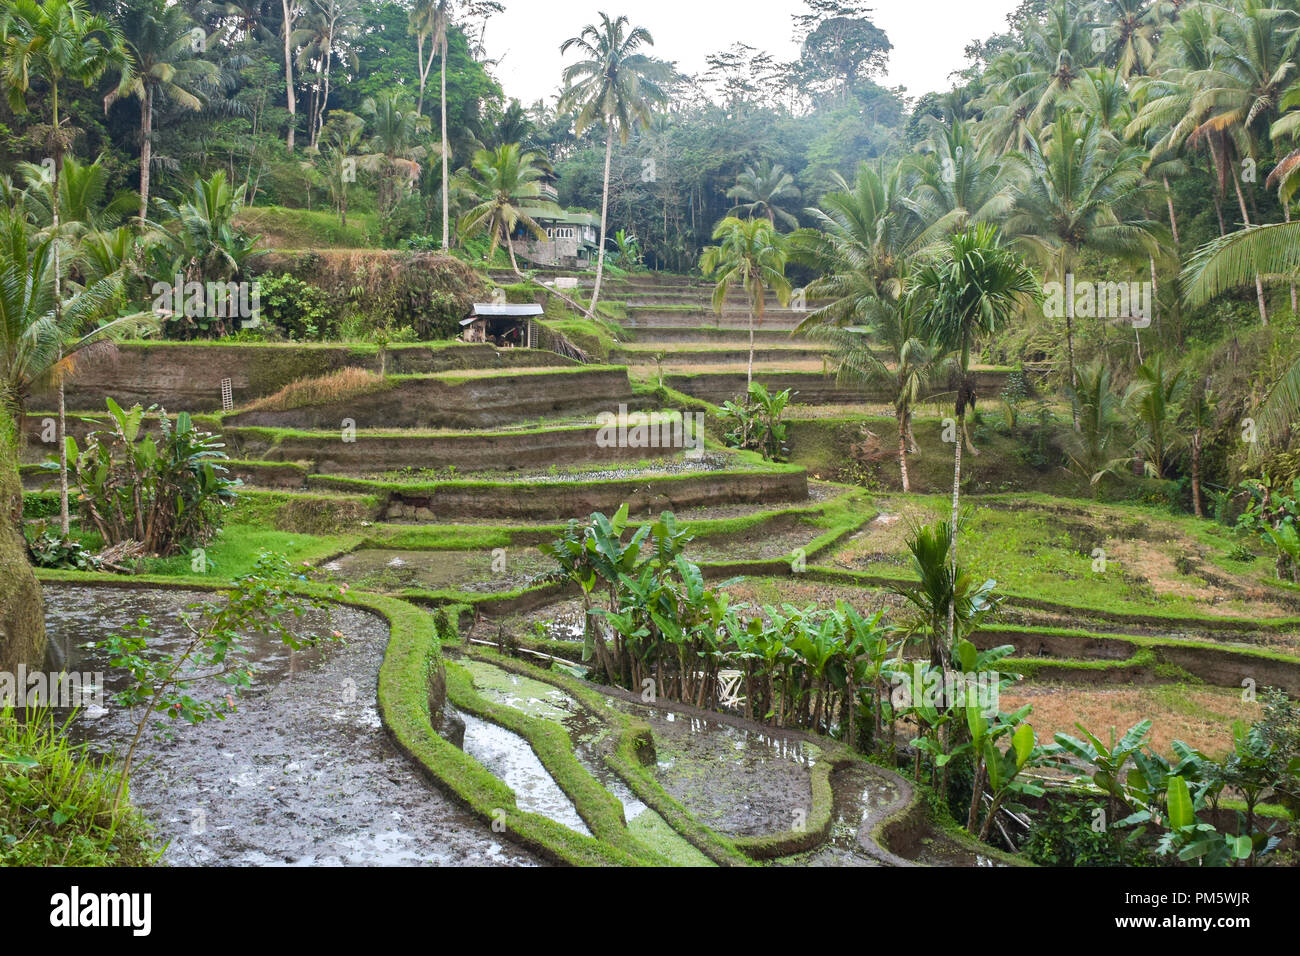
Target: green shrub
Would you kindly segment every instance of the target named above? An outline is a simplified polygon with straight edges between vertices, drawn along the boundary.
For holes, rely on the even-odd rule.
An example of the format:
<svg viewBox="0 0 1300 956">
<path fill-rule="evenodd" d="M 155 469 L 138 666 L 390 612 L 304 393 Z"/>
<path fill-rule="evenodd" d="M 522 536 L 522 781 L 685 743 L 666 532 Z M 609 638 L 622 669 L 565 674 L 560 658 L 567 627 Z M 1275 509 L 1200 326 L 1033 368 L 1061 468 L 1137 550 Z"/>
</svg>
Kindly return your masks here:
<svg viewBox="0 0 1300 956">
<path fill-rule="evenodd" d="M 299 340 L 324 338 L 336 325 L 329 306 L 328 298 L 324 291 L 286 273 L 259 279 L 259 294 L 262 320 L 290 338 Z"/>
<path fill-rule="evenodd" d="M 1054 797 L 1032 816 L 1032 826 L 1029 837 L 1022 849 L 1028 858 L 1039 865 L 1065 867 L 1141 866 L 1155 864 L 1150 851 L 1137 842 L 1137 830 L 1126 830 L 1094 825 L 1094 820 L 1102 820 L 1106 810 L 1105 801 L 1098 799 L 1065 799 Z"/>
</svg>

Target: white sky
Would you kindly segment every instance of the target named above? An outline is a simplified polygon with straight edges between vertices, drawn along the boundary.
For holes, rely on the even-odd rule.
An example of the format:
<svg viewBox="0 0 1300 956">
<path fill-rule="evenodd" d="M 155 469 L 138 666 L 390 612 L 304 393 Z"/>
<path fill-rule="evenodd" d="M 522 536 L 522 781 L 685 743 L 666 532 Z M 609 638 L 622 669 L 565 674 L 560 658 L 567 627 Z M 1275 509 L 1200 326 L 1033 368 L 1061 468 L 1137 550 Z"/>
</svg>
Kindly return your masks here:
<svg viewBox="0 0 1300 956">
<path fill-rule="evenodd" d="M 650 0 L 641 4 L 620 0 L 505 0 L 506 11 L 489 22 L 485 40 L 488 56 L 501 60 L 495 71 L 507 95 L 528 104 L 539 98 L 550 98 L 558 92 L 564 60 L 558 51 L 561 43 L 598 18 L 597 11 L 628 15 L 633 23 L 648 28 L 656 41 L 651 54 L 676 62 L 684 73 L 699 73 L 705 68 L 705 56 L 741 41 L 788 61 L 796 57 L 791 14 L 805 10 L 802 0 Z M 1005 16 L 1015 8 L 1018 0 L 875 0 L 872 21 L 887 33 L 893 45 L 885 86 L 906 85 L 909 97 L 950 88 L 947 75 L 967 65 L 962 51 L 967 43 L 1005 29 Z"/>
</svg>

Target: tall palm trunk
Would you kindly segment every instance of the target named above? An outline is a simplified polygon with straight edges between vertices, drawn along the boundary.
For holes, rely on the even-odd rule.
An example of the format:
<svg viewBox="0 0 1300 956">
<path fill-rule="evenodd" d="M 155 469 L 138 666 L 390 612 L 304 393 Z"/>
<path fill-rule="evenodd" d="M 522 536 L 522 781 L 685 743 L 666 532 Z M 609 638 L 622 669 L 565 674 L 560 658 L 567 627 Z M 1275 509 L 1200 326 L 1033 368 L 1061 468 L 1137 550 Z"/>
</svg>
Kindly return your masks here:
<svg viewBox="0 0 1300 956">
<path fill-rule="evenodd" d="M 612 153 L 614 130 L 612 118 L 606 117 L 608 129 L 605 156 L 600 238 L 596 276 L 589 310 L 594 314 L 600 294 L 604 265 Z M 751 375 L 752 373 L 752 340 L 751 342 Z"/>
<path fill-rule="evenodd" d="M 55 322 L 59 337 L 58 359 L 56 367 L 57 401 L 58 406 L 56 439 L 59 447 L 60 525 L 63 538 L 68 538 L 70 531 L 68 468 L 66 441 L 66 412 L 63 367 L 62 297 L 60 227 L 60 188 L 64 149 L 60 133 L 58 85 L 55 81 L 51 89 L 54 142 L 54 163 L 51 201 L 54 262 L 54 300 Z M 21 434 L 23 424 L 20 419 L 17 426 Z"/>
<path fill-rule="evenodd" d="M 1191 447 L 1192 494 L 1195 517 L 1204 518 L 1201 494 L 1201 474 L 1202 429 L 1198 426 L 1193 433 Z"/>
<path fill-rule="evenodd" d="M 1234 187 L 1243 221 L 1245 227 L 1251 227 L 1251 222 L 1235 167 L 1230 165 Z M 1268 316 L 1260 272 L 1256 272 L 1255 281 L 1258 307 L 1263 325 L 1268 326 Z"/>
<path fill-rule="evenodd" d="M 1165 195 L 1171 227 L 1171 234 L 1176 248 L 1179 243 L 1179 237 L 1178 226 L 1172 199 L 1172 195 L 1167 176 L 1162 176 Z"/>
<path fill-rule="evenodd" d="M 296 99 L 294 89 L 290 35 L 291 36 L 293 19 L 292 10 L 292 0 L 281 0 L 283 18 L 284 52 L 287 110 L 289 114 L 288 129 L 286 139 L 286 148 L 291 151 L 294 147 L 296 123 Z"/>
<path fill-rule="evenodd" d="M 905 409 L 899 409 L 896 413 L 898 428 L 898 447 L 902 489 L 905 494 L 910 492 L 909 476 L 906 457 L 907 453 L 907 413 Z"/>
<path fill-rule="evenodd" d="M 446 83 L 447 65 L 447 47 L 446 32 L 444 28 L 441 49 L 440 81 L 441 87 L 441 149 L 442 171 L 442 248 L 444 252 L 449 248 L 449 150 L 447 140 L 448 133 Z"/>
<path fill-rule="evenodd" d="M 152 149 L 152 104 L 153 92 L 152 85 L 145 81 L 144 86 L 144 94 L 141 100 L 141 130 L 140 179 L 140 194 L 139 217 L 141 221 L 146 220 L 150 187 L 150 169 Z"/>
<path fill-rule="evenodd" d="M 949 657 L 948 650 L 955 644 L 955 592 L 957 561 L 957 536 L 962 448 L 962 439 L 961 435 L 965 425 L 965 411 L 963 406 L 958 412 L 957 419 L 958 434 L 954 436 L 954 473 L 950 533 L 950 571 L 952 578 L 952 589 L 948 602 L 947 625 L 947 648 L 940 649 L 941 662 L 946 670 Z"/>
<path fill-rule="evenodd" d="M 1073 337 L 1073 314 L 1074 306 L 1072 296 L 1071 300 L 1064 303 L 1064 309 L 1066 324 L 1066 335 L 1068 370 L 1072 390 L 1077 389 L 1077 376 L 1075 366 L 1075 361 Z M 1059 277 L 1063 291 L 1067 283 L 1066 277 L 1069 258 L 1068 253 L 1068 246 L 1062 246 L 1059 258 Z M 1071 397 L 1071 407 L 1074 431 L 1080 431 L 1080 422 L 1078 404 L 1076 399 Z"/>
</svg>

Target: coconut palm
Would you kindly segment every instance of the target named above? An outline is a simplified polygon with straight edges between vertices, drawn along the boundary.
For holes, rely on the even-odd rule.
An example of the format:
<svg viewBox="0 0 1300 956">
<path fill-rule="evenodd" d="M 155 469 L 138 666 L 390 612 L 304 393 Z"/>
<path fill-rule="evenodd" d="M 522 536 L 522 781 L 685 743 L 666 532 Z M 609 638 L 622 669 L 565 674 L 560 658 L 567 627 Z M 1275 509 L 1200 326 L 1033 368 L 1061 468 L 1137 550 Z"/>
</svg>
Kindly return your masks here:
<svg viewBox="0 0 1300 956">
<path fill-rule="evenodd" d="M 923 147 L 927 151 L 911 163 L 911 194 L 922 218 L 932 224 L 928 234 L 936 235 L 961 229 L 974 222 L 999 221 L 1010 211 L 1014 200 L 1014 186 L 1008 163 L 978 149 L 972 131 L 972 124 L 959 119 L 946 123 L 930 116 L 928 134 Z"/>
<path fill-rule="evenodd" d="M 736 217 L 725 217 L 712 234 L 717 245 L 705 247 L 700 260 L 701 271 L 707 276 L 717 276 L 712 300 L 715 311 L 722 313 L 729 290 L 738 285 L 745 295 L 749 321 L 749 352 L 747 370 L 747 390 L 753 379 L 754 339 L 755 322 L 762 320 L 767 292 L 772 291 L 783 306 L 788 304 L 792 289 L 784 274 L 787 261 L 786 241 L 765 218 L 743 220 Z"/>
<path fill-rule="evenodd" d="M 1247 228 L 1214 240 L 1197 250 L 1184 268 L 1180 281 L 1184 302 L 1191 307 L 1203 305 L 1224 291 L 1249 284 L 1257 274 L 1278 275 L 1293 279 L 1300 278 L 1300 222 L 1285 222 Z M 1265 446 L 1283 444 L 1288 437 L 1293 423 L 1300 419 L 1300 359 L 1270 388 L 1258 415 L 1260 443 Z"/>
<path fill-rule="evenodd" d="M 1042 139 L 1030 136 L 1028 148 L 1018 160 L 1023 170 L 1022 185 L 1005 229 L 1037 254 L 1045 266 L 1052 264 L 1057 280 L 1063 284 L 1080 252 L 1085 248 L 1125 260 L 1158 254 L 1160 246 L 1155 224 L 1125 212 L 1143 184 L 1143 153 L 1134 147 L 1116 145 L 1095 117 L 1080 119 L 1062 111 Z M 1065 308 L 1068 383 L 1076 385 L 1072 308 Z"/>
<path fill-rule="evenodd" d="M 1126 79 L 1137 73 L 1145 73 L 1150 69 L 1155 58 L 1158 39 L 1159 21 L 1147 0 L 1097 0 L 1091 11 L 1098 28 L 1103 30 L 1106 43 L 1103 55 L 1105 62 L 1114 68 L 1119 76 Z"/>
<path fill-rule="evenodd" d="M 775 227 L 778 220 L 793 229 L 799 227 L 797 218 L 781 206 L 800 197 L 800 191 L 794 184 L 794 179 L 781 165 L 769 163 L 759 167 L 747 166 L 738 177 L 736 184 L 727 191 L 727 198 L 737 201 L 728 214 L 733 216 L 764 217 Z"/>
<path fill-rule="evenodd" d="M 114 275 L 74 290 L 69 297 L 66 276 L 56 293 L 55 270 L 61 267 L 54 254 L 55 240 L 52 236 L 33 236 L 20 218 L 0 211 L 0 403 L 12 409 L 20 422 L 32 389 L 44 381 L 65 375 L 77 353 L 119 330 L 133 329 L 136 318 L 116 319 L 115 310 L 122 293 L 121 279 Z"/>
<path fill-rule="evenodd" d="M 949 237 L 938 260 L 923 267 L 916 276 L 913 294 L 923 299 L 923 330 L 954 354 L 957 363 L 954 446 L 954 469 L 951 528 L 958 529 L 961 456 L 967 408 L 973 408 L 977 392 L 970 371 L 973 348 L 980 337 L 992 334 L 1027 300 L 1039 293 L 1035 277 L 1015 252 L 1003 246 L 997 227 L 983 222 Z M 953 641 L 953 608 L 950 602 L 948 618 L 949 646 Z M 956 533 L 951 551 L 954 577 L 956 577 Z"/>
<path fill-rule="evenodd" d="M 605 255 L 612 152 L 615 133 L 625 145 L 633 125 L 648 127 L 653 107 L 667 101 L 660 84 L 669 77 L 669 66 L 636 51 L 655 42 L 648 30 L 631 26 L 626 15 L 613 19 L 602 11 L 600 25 L 588 24 L 579 35 L 568 39 L 560 46 L 561 54 L 575 48 L 584 58 L 567 66 L 563 73 L 564 88 L 559 105 L 560 113 L 577 109 L 575 131 L 579 135 L 600 121 L 606 125 L 606 140 L 600 238 L 596 274 L 590 307 L 594 313 L 600 295 Z"/>
<path fill-rule="evenodd" d="M 419 70 L 419 94 L 416 113 L 421 116 L 428 74 L 431 68 L 435 48 L 440 54 L 440 150 L 442 170 L 442 249 L 447 250 L 450 242 L 449 193 L 449 150 L 446 89 L 448 37 L 451 21 L 450 0 L 417 0 L 410 14 L 409 31 L 415 35 L 417 42 L 417 63 Z M 426 58 L 424 47 L 427 41 L 430 50 Z"/>
<path fill-rule="evenodd" d="M 896 308 L 876 310 L 872 326 L 846 328 L 830 325 L 818 325 L 807 330 L 810 337 L 833 346 L 838 380 L 873 385 L 882 383 L 890 389 L 896 417 L 900 474 L 903 493 L 911 492 L 907 456 L 919 452 L 911 427 L 913 410 L 929 392 L 947 365 L 947 355 L 940 343 L 925 334 L 913 302 L 905 297 Z"/>
<path fill-rule="evenodd" d="M 186 110 L 198 111 L 204 106 L 204 91 L 219 79 L 219 71 L 215 64 L 202 58 L 194 43 L 195 24 L 183 6 L 163 0 L 139 0 L 124 7 L 121 17 L 124 42 L 135 62 L 135 69 L 129 85 L 112 90 L 104 100 L 106 108 L 123 95 L 137 97 L 140 105 L 140 138 L 139 217 L 142 221 L 148 217 L 155 101 L 166 100 Z"/>
<path fill-rule="evenodd" d="M 365 147 L 372 151 L 362 159 L 363 164 L 379 176 L 378 205 L 381 216 L 387 216 L 398 201 L 403 181 L 408 184 L 414 182 L 419 172 L 419 160 L 425 156 L 427 150 L 419 144 L 421 134 L 428 129 L 428 120 L 406 107 L 408 103 L 400 93 L 392 92 L 376 98 L 368 98 L 361 103 L 360 112 L 369 122 L 372 131 Z"/>
<path fill-rule="evenodd" d="M 1123 433 L 1122 398 L 1115 390 L 1111 370 L 1104 361 L 1098 359 L 1080 366 L 1075 385 L 1069 388 L 1072 404 L 1078 410 L 1079 424 L 1064 436 L 1063 448 L 1071 470 L 1088 482 L 1095 495 L 1103 478 L 1118 471 L 1131 460 L 1124 443 Z"/>
<path fill-rule="evenodd" d="M 1182 413 L 1181 401 L 1185 390 L 1184 370 L 1167 368 L 1162 353 L 1157 353 L 1137 368 L 1135 377 L 1125 394 L 1124 401 L 1132 417 L 1137 437 L 1134 449 L 1143 461 L 1145 471 L 1152 477 L 1159 479 L 1165 478 L 1172 455 L 1182 443 L 1177 427 L 1177 422 Z"/>
<path fill-rule="evenodd" d="M 25 115 L 33 77 L 47 84 L 52 123 L 40 132 L 53 160 L 52 196 L 59 196 L 63 159 L 72 140 L 73 130 L 64 128 L 60 107 L 60 87 L 75 82 L 88 86 L 108 73 L 118 73 L 120 89 L 131 82 L 131 59 L 118 30 L 108 19 L 88 12 L 82 0 L 46 0 L 42 5 L 30 0 L 14 0 L 0 10 L 0 81 L 4 86 L 9 108 L 16 114 Z M 58 439 L 60 462 L 60 509 L 62 534 L 66 537 L 70 528 L 66 447 L 66 418 L 62 377 L 58 380 Z M 53 249 L 53 307 L 56 327 L 63 328 L 61 313 L 63 302 L 59 203 L 55 202 L 52 209 Z"/>
<path fill-rule="evenodd" d="M 305 26 L 295 30 L 291 38 L 291 44 L 298 49 L 297 66 L 301 74 L 313 69 L 316 74 L 309 113 L 310 147 L 316 147 L 325 119 L 331 87 L 332 66 L 336 58 L 342 60 L 344 65 L 356 68 L 357 60 L 348 43 L 359 35 L 360 27 L 356 21 L 357 11 L 351 0 L 309 0 L 310 10 Z"/>
<path fill-rule="evenodd" d="M 547 234 L 528 213 L 549 205 L 540 200 L 540 184 L 543 174 L 538 153 L 522 152 L 518 144 L 508 144 L 493 150 L 480 150 L 474 156 L 468 169 L 461 172 L 460 183 L 477 197 L 478 203 L 462 216 L 457 230 L 464 236 L 486 231 L 489 238 L 489 247 L 485 258 L 491 260 L 499 243 L 505 242 L 514 272 L 520 273 L 514 250 L 512 237 L 520 228 L 543 241 Z"/>
</svg>

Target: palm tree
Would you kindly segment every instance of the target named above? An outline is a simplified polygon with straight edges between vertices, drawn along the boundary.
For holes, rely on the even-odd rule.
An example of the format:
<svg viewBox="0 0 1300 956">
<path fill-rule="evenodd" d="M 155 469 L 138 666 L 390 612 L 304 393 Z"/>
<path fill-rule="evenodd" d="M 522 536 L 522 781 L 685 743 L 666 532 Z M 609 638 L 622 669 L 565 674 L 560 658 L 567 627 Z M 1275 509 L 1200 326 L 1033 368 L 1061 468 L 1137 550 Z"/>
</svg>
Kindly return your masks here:
<svg viewBox="0 0 1300 956">
<path fill-rule="evenodd" d="M 720 222 L 712 236 L 717 245 L 706 247 L 701 256 L 700 267 L 705 276 L 718 275 L 712 300 L 715 311 L 722 313 L 728 291 L 738 284 L 745 293 L 749 320 L 749 351 L 747 371 L 747 388 L 753 381 L 754 330 L 756 318 L 761 321 L 768 291 L 772 291 L 783 306 L 788 304 L 792 289 L 784 273 L 787 260 L 786 243 L 770 222 L 762 218 L 743 220 L 736 217 L 727 217 Z"/>
<path fill-rule="evenodd" d="M 977 147 L 969 123 L 958 118 L 948 123 L 929 116 L 929 132 L 922 147 L 927 151 L 911 162 L 910 177 L 913 200 L 923 219 L 931 224 L 929 235 L 937 235 L 965 228 L 973 222 L 1000 221 L 1011 209 L 1014 199 L 1013 183 L 1005 160 L 992 157 Z"/>
<path fill-rule="evenodd" d="M 356 154 L 361 145 L 365 122 L 354 114 L 341 110 L 333 110 L 322 129 L 318 152 L 322 160 L 323 169 L 335 206 L 339 213 L 341 226 L 347 226 L 348 188 L 352 180 Z"/>
<path fill-rule="evenodd" d="M 605 256 L 612 152 L 615 133 L 626 144 L 632 125 L 649 126 L 653 106 L 666 102 L 666 95 L 659 84 L 668 77 L 668 66 L 637 51 L 643 46 L 654 46 L 650 32 L 641 27 L 630 28 L 626 15 L 613 19 L 602 11 L 600 25 L 587 24 L 579 35 L 564 41 L 560 48 L 562 55 L 575 48 L 585 57 L 566 67 L 563 73 L 565 88 L 558 106 L 560 113 L 578 109 L 575 130 L 578 136 L 600 120 L 607 126 L 601 218 L 601 231 L 596 274 L 590 308 L 595 313 L 600 294 Z"/>
<path fill-rule="evenodd" d="M 1122 399 L 1114 390 L 1111 369 L 1099 359 L 1082 365 L 1078 370 L 1077 383 L 1069 389 L 1072 403 L 1079 411 L 1079 425 L 1069 431 L 1064 440 L 1064 451 L 1072 471 L 1088 482 L 1095 497 L 1101 481 L 1106 475 L 1115 473 L 1132 459 L 1122 447 Z"/>
<path fill-rule="evenodd" d="M 1164 479 L 1171 454 L 1180 443 L 1176 425 L 1182 411 L 1180 403 L 1184 389 L 1183 369 L 1166 369 L 1162 353 L 1157 353 L 1136 369 L 1136 377 L 1127 390 L 1124 400 L 1132 415 L 1138 436 L 1135 449 L 1142 458 L 1146 472 L 1156 479 Z"/>
<path fill-rule="evenodd" d="M 0 11 L 0 74 L 10 109 L 19 116 L 25 113 L 33 76 L 43 80 L 49 85 L 48 99 L 51 107 L 51 123 L 44 138 L 54 161 L 52 196 L 60 196 L 60 179 L 64 156 L 72 140 L 73 130 L 63 128 L 59 97 L 62 83 L 80 83 L 87 87 L 111 70 L 119 73 L 119 89 L 131 82 L 131 60 L 118 29 L 106 18 L 88 13 L 81 0 L 47 0 L 41 5 L 32 0 L 15 0 Z M 58 440 L 60 460 L 60 506 L 62 534 L 66 537 L 70 529 L 66 448 L 66 418 L 62 377 L 58 384 Z M 54 202 L 52 213 L 53 242 L 53 307 L 56 327 L 63 328 L 61 313 L 63 305 L 59 202 Z"/>
<path fill-rule="evenodd" d="M 505 242 L 515 274 L 520 274 L 511 238 L 520 227 L 540 240 L 546 238 L 545 230 L 536 223 L 527 210 L 547 206 L 540 199 L 540 182 L 543 176 L 538 154 L 522 152 L 518 144 L 508 144 L 493 150 L 480 150 L 474 156 L 469 169 L 462 171 L 461 182 L 480 202 L 462 216 L 457 230 L 464 236 L 486 231 L 490 241 L 486 259 L 491 260 L 499 243 Z"/>
<path fill-rule="evenodd" d="M 1211 241 L 1197 251 L 1184 268 L 1180 281 L 1184 303 L 1191 307 L 1203 305 L 1224 291 L 1249 284 L 1257 274 L 1278 275 L 1294 279 L 1300 276 L 1300 222 L 1285 222 L 1247 228 Z M 1291 431 L 1292 423 L 1300 419 L 1300 360 L 1297 360 L 1270 389 L 1258 415 L 1260 444 L 1265 445 L 1283 445 Z"/>
<path fill-rule="evenodd" d="M 1043 140 L 1030 136 L 1027 150 L 1019 160 L 1023 173 L 1021 188 L 1005 230 L 1038 253 L 1045 264 L 1054 262 L 1057 279 L 1063 285 L 1079 252 L 1085 248 L 1124 259 L 1154 254 L 1160 250 L 1153 222 L 1127 215 L 1124 208 L 1143 184 L 1143 153 L 1131 146 L 1114 146 L 1102 138 L 1109 135 L 1093 116 L 1080 120 L 1061 112 Z M 1065 314 L 1069 385 L 1076 385 L 1072 305 L 1066 305 Z"/>
<path fill-rule="evenodd" d="M 902 194 L 902 165 L 883 178 L 865 162 L 860 164 L 853 187 L 837 174 L 833 177 L 838 188 L 822 197 L 820 207 L 807 210 L 821 228 L 796 230 L 789 239 L 791 258 L 816 270 L 820 275 L 804 289 L 808 295 L 829 301 L 809 314 L 798 329 L 835 346 L 840 376 L 849 379 L 891 382 L 899 427 L 900 467 L 904 491 L 911 490 L 906 461 L 907 451 L 916 447 L 910 431 L 911 410 L 931 378 L 942 351 L 921 332 L 915 312 L 904 295 L 907 262 L 918 254 L 926 236 L 925 220 L 917 215 L 917 205 Z M 871 348 L 874 343 L 886 348 L 888 363 L 882 362 Z"/>
<path fill-rule="evenodd" d="M 332 64 L 337 57 L 355 69 L 357 63 L 356 56 L 349 49 L 347 41 L 354 39 L 359 31 L 354 19 L 357 11 L 348 0 L 309 0 L 314 9 L 307 22 L 307 26 L 294 31 L 290 44 L 300 49 L 296 60 L 301 74 L 314 66 L 316 77 L 309 114 L 310 146 L 315 148 L 324 123 L 331 87 Z"/>
<path fill-rule="evenodd" d="M 417 63 L 419 70 L 419 96 L 417 102 L 417 115 L 421 115 L 427 79 L 436 49 L 440 54 L 440 85 L 441 132 L 440 147 L 442 170 L 442 247 L 445 251 L 450 244 L 449 191 L 449 150 L 446 91 L 448 36 L 451 15 L 450 0 L 417 0 L 410 14 L 409 30 L 417 39 Z M 426 58 L 423 46 L 429 42 L 429 51 Z"/>
<path fill-rule="evenodd" d="M 361 113 L 371 122 L 372 134 L 366 146 L 372 152 L 364 158 L 365 165 L 379 174 L 380 186 L 377 197 L 380 214 L 387 217 L 398 200 L 399 180 L 403 175 L 412 182 L 418 172 L 418 160 L 424 157 L 426 149 L 417 144 L 421 133 L 428 128 L 428 120 L 415 112 L 402 108 L 405 104 L 400 93 L 394 92 L 380 96 L 377 100 L 369 97 L 360 106 Z"/>
<path fill-rule="evenodd" d="M 106 108 L 122 96 L 134 96 L 140 101 L 140 137 L 139 217 L 142 221 L 148 218 L 154 110 L 155 99 L 166 99 L 185 109 L 197 111 L 203 107 L 203 89 L 218 80 L 219 72 L 214 64 L 197 55 L 193 45 L 194 22 L 182 6 L 163 0 L 141 0 L 126 6 L 121 17 L 124 41 L 136 64 L 130 85 L 113 90 L 104 99 Z"/>
<path fill-rule="evenodd" d="M 910 493 L 910 480 L 906 455 L 919 452 L 911 427 L 913 411 L 939 377 L 946 357 L 941 344 L 925 335 L 911 301 L 905 298 L 896 308 L 880 310 L 875 324 L 867 328 L 818 325 L 808 330 L 809 337 L 826 342 L 834 347 L 838 380 L 869 384 L 886 383 L 892 392 L 897 426 L 899 467 L 903 492 Z M 883 349 L 884 356 L 878 355 L 878 349 Z"/>
<path fill-rule="evenodd" d="M 14 411 L 20 423 L 32 389 L 43 381 L 60 378 L 67 372 L 70 358 L 116 331 L 133 327 L 138 317 L 115 319 L 115 309 L 123 291 L 119 275 L 98 280 L 61 301 L 59 296 L 67 292 L 67 282 L 56 284 L 55 239 L 51 236 L 32 236 L 20 218 L 0 211 L 0 404 Z"/>
<path fill-rule="evenodd" d="M 975 405 L 975 385 L 970 372 L 972 349 L 977 339 L 998 329 L 1025 300 L 1039 294 L 1035 277 L 1014 252 L 1003 246 L 996 227 L 982 222 L 949 238 L 939 260 L 922 268 L 915 279 L 915 293 L 924 299 L 924 329 L 957 357 L 958 369 L 955 406 L 954 469 L 951 525 L 955 532 L 951 554 L 954 581 L 956 577 L 956 530 L 958 526 L 961 455 L 967 409 Z M 954 640 L 952 603 L 948 615 L 949 646 Z"/>
<path fill-rule="evenodd" d="M 154 262 L 162 265 L 157 277 L 171 284 L 178 273 L 187 281 L 228 281 L 242 274 L 245 259 L 252 253 L 257 237 L 249 236 L 236 227 L 234 220 L 243 204 L 245 187 L 234 188 L 228 182 L 224 170 L 219 170 L 207 179 L 195 177 L 188 201 L 177 205 L 161 200 L 155 200 L 165 224 L 149 221 L 155 240 L 152 249 Z"/>
<path fill-rule="evenodd" d="M 1145 73 L 1150 69 L 1156 54 L 1159 24 L 1147 0 L 1099 0 L 1094 5 L 1094 13 L 1104 30 L 1107 42 L 1104 55 L 1106 62 L 1114 68 L 1120 77 L 1127 79 L 1136 73 Z"/>
<path fill-rule="evenodd" d="M 782 166 L 770 164 L 758 168 L 747 166 L 737 179 L 736 184 L 727 191 L 727 198 L 739 201 L 727 214 L 734 216 L 766 217 L 775 228 L 778 219 L 792 229 L 799 227 L 797 218 L 781 206 L 787 201 L 797 200 L 801 194 L 792 177 Z"/>
</svg>

